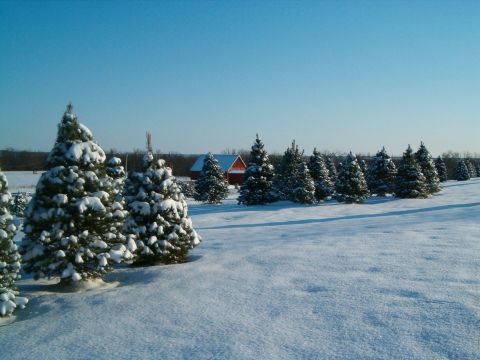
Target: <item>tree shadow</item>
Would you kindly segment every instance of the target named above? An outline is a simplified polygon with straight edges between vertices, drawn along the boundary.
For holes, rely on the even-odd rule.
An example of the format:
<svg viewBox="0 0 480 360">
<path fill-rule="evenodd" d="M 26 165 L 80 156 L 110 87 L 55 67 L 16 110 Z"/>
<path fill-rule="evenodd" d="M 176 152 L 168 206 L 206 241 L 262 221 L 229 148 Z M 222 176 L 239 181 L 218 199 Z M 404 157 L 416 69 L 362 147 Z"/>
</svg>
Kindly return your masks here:
<svg viewBox="0 0 480 360">
<path fill-rule="evenodd" d="M 246 224 L 237 224 L 198 228 L 198 230 L 205 230 L 228 229 L 243 228 L 266 227 L 270 227 L 286 225 L 297 225 L 315 223 L 324 223 L 345 220 L 351 220 L 397 216 L 407 215 L 419 213 L 425 213 L 460 208 L 469 208 L 477 206 L 480 206 L 480 202 L 474 202 L 476 203 L 458 204 L 446 205 L 417 209 L 403 210 L 372 214 L 366 214 L 350 215 L 338 217 L 314 219 L 309 219 L 286 221 L 264 223 Z"/>
</svg>

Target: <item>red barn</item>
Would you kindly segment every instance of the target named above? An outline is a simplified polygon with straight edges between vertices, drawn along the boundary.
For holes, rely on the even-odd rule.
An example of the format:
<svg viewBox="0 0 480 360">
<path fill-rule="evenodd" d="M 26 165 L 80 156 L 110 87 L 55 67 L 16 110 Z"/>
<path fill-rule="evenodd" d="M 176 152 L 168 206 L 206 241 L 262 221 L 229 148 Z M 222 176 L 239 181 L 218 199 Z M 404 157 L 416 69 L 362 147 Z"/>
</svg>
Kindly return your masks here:
<svg viewBox="0 0 480 360">
<path fill-rule="evenodd" d="M 224 175 L 229 184 L 240 184 L 243 182 L 246 166 L 242 158 L 238 155 L 223 155 L 213 154 L 213 156 L 218 162 L 220 167 L 224 173 Z M 202 169 L 204 161 L 206 155 L 200 155 L 197 159 L 193 165 L 190 170 L 190 176 L 192 180 L 198 179 Z"/>
</svg>

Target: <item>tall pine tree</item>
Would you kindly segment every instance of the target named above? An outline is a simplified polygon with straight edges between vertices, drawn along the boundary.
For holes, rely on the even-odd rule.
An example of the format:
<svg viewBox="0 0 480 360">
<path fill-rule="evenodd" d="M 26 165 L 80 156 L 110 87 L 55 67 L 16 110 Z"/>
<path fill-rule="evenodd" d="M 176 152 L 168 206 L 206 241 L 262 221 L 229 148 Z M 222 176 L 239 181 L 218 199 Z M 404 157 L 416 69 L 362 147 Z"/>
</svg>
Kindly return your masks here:
<svg viewBox="0 0 480 360">
<path fill-rule="evenodd" d="M 129 215 L 125 223 L 125 233 L 136 237 L 138 249 L 136 254 L 135 263 L 150 264 L 160 263 L 169 264 L 186 262 L 188 251 L 200 243 L 201 239 L 194 229 L 190 218 L 186 201 L 170 168 L 166 167 L 164 160 L 154 160 L 151 149 L 150 140 L 148 140 L 148 147 L 142 163 L 142 171 L 130 173 L 125 184 L 124 195 Z"/>
<path fill-rule="evenodd" d="M 299 203 L 306 204 L 311 204 L 315 202 L 315 187 L 313 178 L 311 176 L 307 166 L 304 162 L 302 162 L 295 173 L 294 177 L 292 195 L 292 201 Z"/>
<path fill-rule="evenodd" d="M 464 160 L 462 158 L 458 163 L 454 171 L 453 178 L 458 181 L 465 181 L 470 179 L 470 173 L 468 168 Z"/>
<path fill-rule="evenodd" d="M 337 176 L 335 187 L 338 201 L 341 201 L 351 203 L 358 203 L 368 198 L 369 194 L 368 188 L 362 171 L 355 156 L 350 152 L 343 163 Z"/>
<path fill-rule="evenodd" d="M 257 134 L 255 142 L 251 149 L 249 164 L 245 172 L 244 181 L 241 187 L 238 199 L 238 204 L 253 205 L 261 205 L 270 203 L 276 200 L 272 190 L 272 186 L 274 175 L 274 169 L 270 162 L 262 141 Z"/>
<path fill-rule="evenodd" d="M 218 162 L 210 152 L 205 157 L 202 169 L 200 175 L 195 184 L 195 194 L 194 196 L 195 200 L 213 204 L 220 204 L 222 200 L 226 198 L 228 194 L 228 183 L 225 178 L 222 170 Z"/>
<path fill-rule="evenodd" d="M 47 159 L 47 169 L 42 175 L 37 184 L 36 191 L 25 212 L 24 229 L 25 234 L 20 249 L 23 258 L 25 271 L 34 274 L 34 278 L 51 277 L 60 277 L 63 283 L 67 283 L 101 277 L 105 272 L 111 269 L 112 262 L 119 262 L 124 256 L 128 258 L 132 255 L 123 242 L 124 238 L 118 235 L 114 224 L 116 220 L 123 221 L 124 214 L 118 210 L 122 206 L 111 198 L 105 171 L 105 153 L 93 139 L 92 132 L 78 121 L 69 104 L 59 125 L 56 142 Z"/>
<path fill-rule="evenodd" d="M 435 161 L 435 165 L 440 182 L 444 182 L 448 180 L 448 175 L 446 166 L 444 161 L 442 157 L 440 156 L 439 155 Z"/>
<path fill-rule="evenodd" d="M 384 146 L 375 156 L 371 161 L 366 172 L 366 179 L 370 192 L 379 196 L 384 196 L 389 193 L 393 193 L 395 189 L 395 181 L 397 172 L 395 164 L 387 153 Z"/>
<path fill-rule="evenodd" d="M 315 197 L 317 201 L 321 201 L 325 199 L 333 194 L 334 188 L 333 184 L 329 176 L 329 172 L 321 155 L 315 148 L 312 155 L 309 160 L 308 166 L 310 173 L 314 181 L 315 187 Z"/>
<path fill-rule="evenodd" d="M 421 171 L 421 169 L 417 162 L 413 151 L 409 145 L 407 149 L 404 153 L 397 172 L 397 176 L 395 193 L 397 197 L 404 198 L 427 198 L 429 193 L 426 185 L 426 181 L 425 177 Z"/>
<path fill-rule="evenodd" d="M 436 193 L 440 191 L 440 182 L 435 165 L 433 159 L 431 155 L 423 143 L 422 141 L 421 144 L 416 154 L 416 159 L 425 178 L 426 186 L 427 191 L 431 194 Z"/>
<path fill-rule="evenodd" d="M 23 297 L 19 297 L 15 282 L 20 278 L 19 274 L 21 257 L 13 240 L 16 230 L 16 226 L 12 223 L 13 218 L 9 211 L 9 206 L 12 199 L 9 191 L 6 176 L 0 171 L 0 317 L 7 316 L 13 313 L 16 308 L 22 308 L 27 304 L 28 300 Z"/>
<path fill-rule="evenodd" d="M 303 152 L 299 152 L 298 145 L 297 146 L 293 140 L 291 147 L 287 148 L 275 174 L 274 185 L 275 191 L 279 199 L 284 200 L 293 200 L 294 176 L 300 165 L 303 161 Z"/>
</svg>

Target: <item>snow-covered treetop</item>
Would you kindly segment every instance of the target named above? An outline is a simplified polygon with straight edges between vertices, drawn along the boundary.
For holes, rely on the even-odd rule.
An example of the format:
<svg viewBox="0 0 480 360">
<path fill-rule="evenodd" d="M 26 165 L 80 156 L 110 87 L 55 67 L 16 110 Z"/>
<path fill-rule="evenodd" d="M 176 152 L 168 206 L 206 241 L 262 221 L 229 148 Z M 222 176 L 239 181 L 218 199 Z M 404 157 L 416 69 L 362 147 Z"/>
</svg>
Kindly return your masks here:
<svg viewBox="0 0 480 360">
<path fill-rule="evenodd" d="M 79 123 L 76 116 L 73 112 L 73 106 L 69 104 L 58 127 L 58 132 L 56 141 L 54 147 L 48 157 L 47 164 L 49 169 L 61 165 L 65 166 L 76 165 L 84 167 L 90 167 L 104 163 L 106 158 L 104 151 L 93 141 L 93 137 L 91 131 L 85 126 Z"/>
</svg>

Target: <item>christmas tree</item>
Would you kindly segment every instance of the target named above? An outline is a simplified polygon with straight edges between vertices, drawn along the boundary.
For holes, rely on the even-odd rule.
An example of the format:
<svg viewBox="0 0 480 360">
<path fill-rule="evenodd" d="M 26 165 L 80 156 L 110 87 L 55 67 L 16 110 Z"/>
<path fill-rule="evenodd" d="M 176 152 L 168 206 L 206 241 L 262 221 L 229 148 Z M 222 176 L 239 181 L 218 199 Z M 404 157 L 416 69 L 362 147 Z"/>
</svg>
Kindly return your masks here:
<svg viewBox="0 0 480 360">
<path fill-rule="evenodd" d="M 329 172 L 321 155 L 315 148 L 312 155 L 309 160 L 308 167 L 311 175 L 314 181 L 315 189 L 315 196 L 316 200 L 321 201 L 333 194 L 334 187 L 332 182 L 329 176 Z"/>
<path fill-rule="evenodd" d="M 365 174 L 368 168 L 366 161 L 363 159 L 359 161 L 359 165 L 363 173 Z"/>
<path fill-rule="evenodd" d="M 303 161 L 303 152 L 299 152 L 298 145 L 296 145 L 294 140 L 291 147 L 287 148 L 281 161 L 278 167 L 274 181 L 274 187 L 276 192 L 279 199 L 286 200 L 293 200 L 294 176 L 300 165 Z"/>
<path fill-rule="evenodd" d="M 470 174 L 467 166 L 464 160 L 462 158 L 458 163 L 454 171 L 453 178 L 458 181 L 465 181 L 470 179 Z"/>
<path fill-rule="evenodd" d="M 69 104 L 59 125 L 56 142 L 47 159 L 47 169 L 37 183 L 36 192 L 25 211 L 24 234 L 20 249 L 23 258 L 25 271 L 33 274 L 36 279 L 46 277 L 61 277 L 62 283 L 67 283 L 90 279 L 99 278 L 110 269 L 113 262 L 120 262 L 124 258 L 131 258 L 131 253 L 124 243 L 124 237 L 119 235 L 116 229 L 115 221 L 123 221 L 124 214 L 121 210 L 122 206 L 111 198 L 105 170 L 105 154 L 98 144 L 94 142 L 92 134 L 88 128 L 78 122 Z"/>
<path fill-rule="evenodd" d="M 257 134 L 255 142 L 251 149 L 249 164 L 246 170 L 243 183 L 240 190 L 240 194 L 238 198 L 238 203 L 248 205 L 260 205 L 270 203 L 276 200 L 272 192 L 272 186 L 274 175 L 274 169 L 270 162 L 262 141 Z"/>
<path fill-rule="evenodd" d="M 218 162 L 210 152 L 205 157 L 202 169 L 199 177 L 196 182 L 195 189 L 195 194 L 194 196 L 195 200 L 213 204 L 220 204 L 222 200 L 226 198 L 228 194 L 228 184 L 223 174 L 223 172 Z"/>
<path fill-rule="evenodd" d="M 193 228 L 192 222 L 188 214 L 187 204 L 183 195 L 170 168 L 166 167 L 164 160 L 154 160 L 150 143 L 150 137 L 148 136 L 147 152 L 143 158 L 142 171 L 130 173 L 125 184 L 124 194 L 129 215 L 125 223 L 125 233 L 136 237 L 138 249 L 135 263 L 146 264 L 164 263 L 169 264 L 186 262 L 188 251 L 198 245 L 202 239 Z"/>
<path fill-rule="evenodd" d="M 431 194 L 435 193 L 440 191 L 440 182 L 434 162 L 432 157 L 422 141 L 420 147 L 416 154 L 416 159 L 420 167 L 421 171 L 425 177 L 426 187 L 427 191 Z"/>
<path fill-rule="evenodd" d="M 355 156 L 350 152 L 343 163 L 337 176 L 335 187 L 338 200 L 350 203 L 354 202 L 358 203 L 368 198 L 369 194 L 368 188 L 362 171 Z"/>
<path fill-rule="evenodd" d="M 335 164 L 332 158 L 332 157 L 327 156 L 326 158 L 325 156 L 325 164 L 329 172 L 329 176 L 332 183 L 333 184 L 335 184 L 337 177 L 337 172 Z"/>
<path fill-rule="evenodd" d="M 10 202 L 12 201 L 11 195 L 8 190 L 8 185 L 6 177 L 0 170 L 0 317 L 7 316 L 13 313 L 16 308 L 22 308 L 29 302 L 26 298 L 18 296 L 18 292 L 14 283 L 21 277 L 19 276 L 21 258 L 13 239 L 16 229 L 15 225 L 12 222 L 13 218 L 9 211 Z"/>
<path fill-rule="evenodd" d="M 379 196 L 384 196 L 389 193 L 393 193 L 395 189 L 396 167 L 394 163 L 383 146 L 382 151 L 379 151 L 371 161 L 366 172 L 366 179 L 370 192 Z"/>
<path fill-rule="evenodd" d="M 409 145 L 407 149 L 404 153 L 397 172 L 397 178 L 395 190 L 396 196 L 402 198 L 427 198 L 429 193 L 427 189 L 425 176 L 423 174 L 420 167 L 417 162 L 413 151 Z"/>
<path fill-rule="evenodd" d="M 438 156 L 435 162 L 435 165 L 440 182 L 444 182 L 448 180 L 448 175 L 446 166 L 444 161 L 441 156 Z"/>
<path fill-rule="evenodd" d="M 313 178 L 311 176 L 307 166 L 303 161 L 299 166 L 298 170 L 295 172 L 293 184 L 292 196 L 292 200 L 295 202 L 305 204 L 311 204 L 315 202 L 315 187 Z"/>
<path fill-rule="evenodd" d="M 472 178 L 477 176 L 476 169 L 472 159 L 467 159 L 466 158 L 465 163 L 469 172 L 470 178 Z"/>
</svg>

